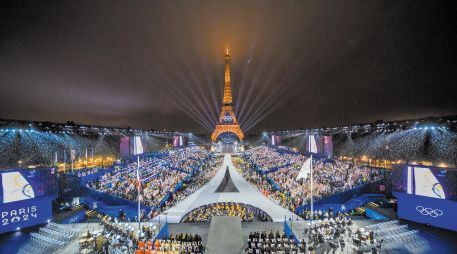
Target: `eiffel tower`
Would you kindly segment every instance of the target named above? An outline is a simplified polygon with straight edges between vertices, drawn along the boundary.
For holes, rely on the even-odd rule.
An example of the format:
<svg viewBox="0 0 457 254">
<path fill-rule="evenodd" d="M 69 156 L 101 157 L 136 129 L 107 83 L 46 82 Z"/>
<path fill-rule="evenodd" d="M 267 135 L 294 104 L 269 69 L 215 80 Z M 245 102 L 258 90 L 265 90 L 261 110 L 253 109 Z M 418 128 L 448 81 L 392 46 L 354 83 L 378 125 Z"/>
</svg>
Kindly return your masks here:
<svg viewBox="0 0 457 254">
<path fill-rule="evenodd" d="M 236 119 L 233 108 L 232 101 L 231 87 L 230 76 L 230 56 L 228 50 L 226 50 L 225 58 L 226 62 L 225 69 L 225 73 L 224 92 L 222 109 L 220 115 L 219 120 L 216 124 L 215 130 L 212 132 L 211 138 L 213 142 L 217 141 L 221 141 L 224 143 L 232 143 L 235 141 L 240 141 L 244 139 L 244 135 Z"/>
</svg>

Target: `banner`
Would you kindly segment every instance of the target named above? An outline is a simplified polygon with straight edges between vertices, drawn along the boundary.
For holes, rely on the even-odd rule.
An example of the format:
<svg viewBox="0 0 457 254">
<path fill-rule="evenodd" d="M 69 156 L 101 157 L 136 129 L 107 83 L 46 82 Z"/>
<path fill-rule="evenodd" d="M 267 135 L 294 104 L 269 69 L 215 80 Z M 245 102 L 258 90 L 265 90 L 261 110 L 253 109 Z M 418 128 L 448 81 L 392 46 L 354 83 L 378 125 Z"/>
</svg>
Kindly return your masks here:
<svg viewBox="0 0 457 254">
<path fill-rule="evenodd" d="M 1 180 L 0 197 L 0 216 L 1 221 L 0 234 L 6 232 L 12 231 L 31 226 L 45 223 L 52 218 L 52 202 L 56 197 L 56 193 L 57 181 L 55 168 L 45 168 L 43 169 L 21 169 L 1 171 L 0 176 Z"/>
<path fill-rule="evenodd" d="M 69 216 L 61 221 L 62 224 L 71 224 L 80 222 L 85 220 L 86 216 L 85 210 L 81 210 Z"/>
<path fill-rule="evenodd" d="M 1 221 L 0 234 L 3 233 L 32 226 L 39 224 L 43 224 L 52 219 L 52 202 L 55 197 L 49 196 L 43 197 L 16 202 L 9 203 L 1 205 L 1 213 L 0 211 Z"/>
<path fill-rule="evenodd" d="M 398 218 L 409 220 L 442 228 L 454 231 L 457 231 L 457 224 L 455 220 L 455 214 L 457 214 L 457 202 L 450 200 L 446 200 L 442 199 L 398 192 L 393 192 L 393 194 L 398 200 Z"/>
</svg>

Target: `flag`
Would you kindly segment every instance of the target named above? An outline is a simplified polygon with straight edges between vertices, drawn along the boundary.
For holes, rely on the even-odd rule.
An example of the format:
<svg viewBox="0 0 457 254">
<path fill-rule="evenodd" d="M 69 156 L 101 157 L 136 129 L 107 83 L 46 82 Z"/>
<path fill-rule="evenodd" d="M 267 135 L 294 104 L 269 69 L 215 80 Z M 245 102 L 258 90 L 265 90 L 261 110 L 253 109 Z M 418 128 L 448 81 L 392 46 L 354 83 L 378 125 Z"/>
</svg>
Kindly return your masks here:
<svg viewBox="0 0 457 254">
<path fill-rule="evenodd" d="M 137 165 L 137 169 L 136 174 L 138 187 L 138 191 L 139 193 L 140 179 L 140 175 L 139 171 L 140 167 L 140 162 L 139 157 L 138 155 Z"/>
<path fill-rule="evenodd" d="M 310 174 L 312 165 L 312 160 L 313 159 L 309 158 L 304 163 L 296 179 L 297 180 L 298 180 L 302 178 L 306 179 L 308 178 L 308 174 Z"/>
<path fill-rule="evenodd" d="M 71 160 L 75 160 L 76 155 L 76 151 L 74 150 L 70 150 Z"/>
</svg>

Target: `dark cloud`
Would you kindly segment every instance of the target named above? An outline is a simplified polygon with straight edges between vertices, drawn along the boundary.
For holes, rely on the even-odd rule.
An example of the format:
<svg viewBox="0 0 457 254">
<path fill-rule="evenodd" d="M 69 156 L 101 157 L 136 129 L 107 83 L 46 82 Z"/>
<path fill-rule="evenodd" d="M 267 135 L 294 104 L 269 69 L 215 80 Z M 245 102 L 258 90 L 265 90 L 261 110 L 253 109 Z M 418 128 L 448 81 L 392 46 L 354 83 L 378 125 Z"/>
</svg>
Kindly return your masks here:
<svg viewBox="0 0 457 254">
<path fill-rule="evenodd" d="M 0 15 L 0 118 L 60 121 L 72 120 L 79 123 L 147 128 L 189 130 L 201 132 L 210 130 L 216 120 L 222 98 L 224 60 L 222 56 L 225 48 L 229 48 L 232 56 L 232 82 L 236 112 L 243 128 L 252 130 L 279 129 L 337 125 L 386 119 L 396 119 L 434 115 L 456 114 L 457 110 L 453 90 L 457 77 L 455 8 L 445 1 L 257 1 L 162 1 L 13 1 L 3 3 Z"/>
</svg>

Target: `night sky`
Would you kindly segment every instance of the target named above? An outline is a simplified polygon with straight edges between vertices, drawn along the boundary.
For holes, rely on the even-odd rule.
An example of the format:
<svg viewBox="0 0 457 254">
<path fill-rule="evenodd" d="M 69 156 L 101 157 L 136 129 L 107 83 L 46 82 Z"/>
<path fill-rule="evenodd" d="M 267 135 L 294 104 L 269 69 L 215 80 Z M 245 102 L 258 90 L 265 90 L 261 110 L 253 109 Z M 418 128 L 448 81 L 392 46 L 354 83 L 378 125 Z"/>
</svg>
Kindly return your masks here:
<svg viewBox="0 0 457 254">
<path fill-rule="evenodd" d="M 255 131 L 337 126 L 355 123 L 457 114 L 457 50 L 457 9 L 451 6 L 452 1 L 315 1 L 211 1 L 2 1 L 0 13 L 0 118 L 62 122 L 71 120 L 77 123 L 109 126 L 181 130 L 208 133 L 214 126 L 222 100 L 224 61 L 224 51 L 227 47 L 231 53 L 232 84 L 235 112 L 244 130 Z"/>
</svg>

